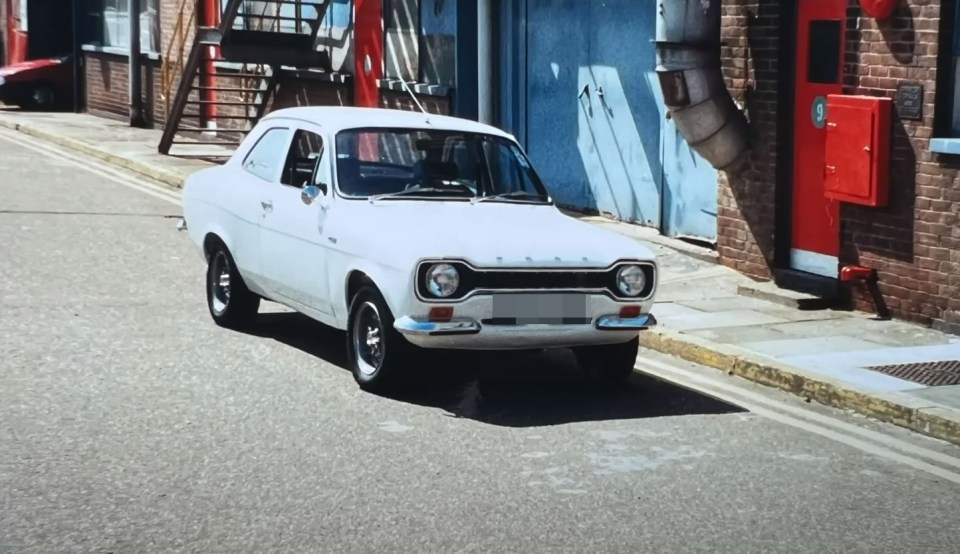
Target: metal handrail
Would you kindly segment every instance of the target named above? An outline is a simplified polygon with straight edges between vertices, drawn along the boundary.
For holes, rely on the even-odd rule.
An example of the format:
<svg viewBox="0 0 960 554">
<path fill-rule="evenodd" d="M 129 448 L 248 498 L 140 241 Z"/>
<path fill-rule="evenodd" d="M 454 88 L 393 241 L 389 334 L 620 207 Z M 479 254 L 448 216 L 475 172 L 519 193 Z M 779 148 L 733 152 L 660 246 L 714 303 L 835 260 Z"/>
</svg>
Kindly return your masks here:
<svg viewBox="0 0 960 554">
<path fill-rule="evenodd" d="M 168 119 L 172 108 L 171 99 L 175 77 L 183 72 L 184 62 L 184 56 L 188 35 L 186 26 L 196 27 L 197 7 L 199 0 L 181 0 L 176 21 L 171 39 L 161 62 L 161 90 L 160 97 L 164 104 L 165 115 Z M 186 7 L 188 3 L 192 6 L 189 16 L 185 22 Z M 174 59 L 173 54 L 175 45 L 177 49 L 177 55 Z"/>
</svg>

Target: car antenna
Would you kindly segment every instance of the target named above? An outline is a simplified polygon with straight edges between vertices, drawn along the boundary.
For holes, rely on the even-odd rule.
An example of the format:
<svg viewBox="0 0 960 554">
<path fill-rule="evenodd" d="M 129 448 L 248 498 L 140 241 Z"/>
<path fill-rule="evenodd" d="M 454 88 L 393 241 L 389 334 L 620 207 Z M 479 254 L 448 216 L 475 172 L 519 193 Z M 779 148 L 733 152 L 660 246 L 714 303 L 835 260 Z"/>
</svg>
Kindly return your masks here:
<svg viewBox="0 0 960 554">
<path fill-rule="evenodd" d="M 400 78 L 400 81 L 408 94 L 409 94 L 416 105 L 424 114 L 429 115 L 427 111 L 423 107 L 410 87 L 408 83 L 404 80 Z"/>
</svg>

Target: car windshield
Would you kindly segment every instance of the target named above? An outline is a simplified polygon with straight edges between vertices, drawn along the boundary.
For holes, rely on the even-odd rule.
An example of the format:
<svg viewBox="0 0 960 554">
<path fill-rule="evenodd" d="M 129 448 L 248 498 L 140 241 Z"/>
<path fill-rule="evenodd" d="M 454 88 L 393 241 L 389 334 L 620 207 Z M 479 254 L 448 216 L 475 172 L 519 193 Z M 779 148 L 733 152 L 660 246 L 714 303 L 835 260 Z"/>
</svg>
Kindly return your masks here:
<svg viewBox="0 0 960 554">
<path fill-rule="evenodd" d="M 549 199 L 547 192 L 522 151 L 513 141 L 497 136 L 457 131 L 401 128 L 366 128 L 340 131 L 336 138 L 336 167 L 338 188 L 342 195 L 355 198 L 457 200 L 548 203 Z"/>
</svg>

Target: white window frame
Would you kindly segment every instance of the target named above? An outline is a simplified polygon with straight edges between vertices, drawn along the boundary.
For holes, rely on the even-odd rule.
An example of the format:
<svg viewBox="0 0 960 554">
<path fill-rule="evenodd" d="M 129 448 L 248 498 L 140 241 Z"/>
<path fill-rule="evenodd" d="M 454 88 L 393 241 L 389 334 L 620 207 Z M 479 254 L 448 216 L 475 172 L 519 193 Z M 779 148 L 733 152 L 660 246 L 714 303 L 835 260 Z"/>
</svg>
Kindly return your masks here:
<svg viewBox="0 0 960 554">
<path fill-rule="evenodd" d="M 99 45 L 105 48 L 121 51 L 129 51 L 129 10 L 130 0 L 102 0 L 98 12 L 101 22 L 99 33 L 100 38 Z M 159 20 L 160 0 L 140 0 L 140 48 L 142 53 L 158 54 L 160 49 L 160 37 Z"/>
</svg>

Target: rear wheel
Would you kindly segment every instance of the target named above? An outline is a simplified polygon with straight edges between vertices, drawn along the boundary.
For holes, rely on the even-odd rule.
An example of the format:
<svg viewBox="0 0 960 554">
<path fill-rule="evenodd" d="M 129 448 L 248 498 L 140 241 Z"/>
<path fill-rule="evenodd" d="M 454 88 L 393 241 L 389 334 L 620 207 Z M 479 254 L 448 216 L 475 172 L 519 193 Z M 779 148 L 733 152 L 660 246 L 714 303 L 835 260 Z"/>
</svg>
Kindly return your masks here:
<svg viewBox="0 0 960 554">
<path fill-rule="evenodd" d="M 590 381 L 600 384 L 617 384 L 626 381 L 633 372 L 639 348 L 639 335 L 626 342 L 614 344 L 577 347 L 572 349 L 580 367 Z"/>
<path fill-rule="evenodd" d="M 411 357 L 413 346 L 394 329 L 394 318 L 379 291 L 373 286 L 365 285 L 357 293 L 352 300 L 349 312 L 347 335 L 347 351 L 349 364 L 355 380 L 362 389 L 372 392 L 382 392 L 398 383 L 403 364 L 412 362 Z"/>
<path fill-rule="evenodd" d="M 231 255 L 224 244 L 220 243 L 214 247 L 209 258 L 206 283 L 208 309 L 216 324 L 223 327 L 236 329 L 250 324 L 255 318 L 259 310 L 260 297 L 249 290 L 244 283 L 238 271 Z"/>
</svg>

